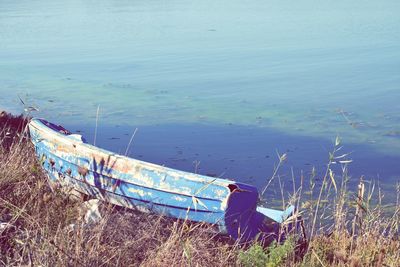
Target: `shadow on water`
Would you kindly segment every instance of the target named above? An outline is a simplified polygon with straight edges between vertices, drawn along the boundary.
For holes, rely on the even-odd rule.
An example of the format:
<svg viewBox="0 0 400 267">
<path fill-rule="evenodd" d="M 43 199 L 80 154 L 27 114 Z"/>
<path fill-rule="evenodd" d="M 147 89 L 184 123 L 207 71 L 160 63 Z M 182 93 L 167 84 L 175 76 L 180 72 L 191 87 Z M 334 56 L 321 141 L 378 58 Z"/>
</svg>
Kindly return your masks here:
<svg viewBox="0 0 400 267">
<path fill-rule="evenodd" d="M 273 172 L 274 166 L 278 161 L 277 152 L 280 154 L 287 153 L 288 159 L 279 173 L 285 186 L 292 188 L 292 168 L 297 185 L 303 172 L 306 182 L 314 166 L 320 178 L 325 170 L 329 157 L 329 152 L 332 151 L 335 136 L 331 136 L 331 140 L 287 134 L 270 128 L 261 128 L 230 125 L 182 124 L 166 124 L 168 125 L 140 126 L 136 127 L 100 125 L 97 131 L 96 145 L 100 147 L 117 153 L 124 154 L 134 129 L 138 127 L 129 156 L 146 161 L 185 171 L 196 172 L 207 175 L 231 179 L 252 184 L 261 189 L 267 182 Z M 400 179 L 400 172 L 399 157 L 385 154 L 373 150 L 369 145 L 352 144 L 343 139 L 343 153 L 351 153 L 350 157 L 353 161 L 349 166 L 349 172 L 351 176 L 350 186 L 354 191 L 361 175 L 367 180 L 373 180 L 378 183 L 386 194 L 386 200 L 390 199 L 395 196 L 395 185 Z M 81 132 L 87 139 L 89 143 L 93 143 L 94 127 L 85 125 L 65 125 L 72 131 Z M 279 198 L 279 188 L 277 181 L 268 194 Z M 340 174 L 340 166 L 335 166 L 335 171 Z"/>
</svg>

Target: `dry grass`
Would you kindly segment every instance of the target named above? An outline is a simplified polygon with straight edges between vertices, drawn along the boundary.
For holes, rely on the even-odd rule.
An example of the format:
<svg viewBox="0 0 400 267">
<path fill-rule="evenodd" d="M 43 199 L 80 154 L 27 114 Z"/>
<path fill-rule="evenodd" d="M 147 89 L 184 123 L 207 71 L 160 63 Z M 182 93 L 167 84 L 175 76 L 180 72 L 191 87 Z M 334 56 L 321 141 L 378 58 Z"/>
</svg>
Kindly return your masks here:
<svg viewBox="0 0 400 267">
<path fill-rule="evenodd" d="M 0 120 L 0 133 L 15 131 L 17 138 L 5 145 L 5 134 L 0 139 L 0 255 L 0 265 L 13 266 L 168 266 L 400 266 L 400 243 L 399 239 L 400 215 L 399 199 L 390 213 L 385 213 L 379 199 L 375 205 L 370 204 L 376 194 L 369 190 L 358 201 L 348 189 L 347 163 L 343 164 L 340 174 L 335 174 L 332 167 L 339 156 L 331 154 L 325 177 L 321 177 L 322 187 L 315 186 L 313 174 L 308 184 L 305 178 L 299 179 L 303 182 L 294 191 L 291 201 L 300 207 L 308 233 L 313 233 L 307 246 L 301 254 L 295 246 L 294 239 L 265 248 L 256 243 L 244 246 L 236 243 L 229 239 L 213 234 L 211 225 L 195 224 L 169 219 L 161 216 L 123 209 L 106 204 L 102 206 L 103 219 L 97 224 L 85 224 L 83 218 L 82 200 L 70 196 L 59 188 L 51 188 L 35 158 L 33 148 L 27 140 L 17 135 L 23 127 L 16 129 L 8 124 L 6 131 Z M 334 153 L 340 144 L 335 144 Z"/>
<path fill-rule="evenodd" d="M 379 188 L 377 189 L 372 181 L 365 181 L 362 176 L 356 188 L 349 188 L 349 181 L 348 166 L 351 162 L 349 155 L 343 152 L 340 139 L 337 137 L 329 157 L 327 166 L 319 186 L 315 186 L 315 172 L 312 172 L 309 185 L 304 187 L 304 177 L 298 193 L 307 189 L 305 194 L 294 194 L 294 200 L 301 209 L 308 228 L 307 231 L 310 235 L 308 248 L 302 260 L 294 265 L 308 266 L 400 266 L 400 241 L 399 237 L 400 229 L 400 188 L 397 184 L 397 200 L 390 205 L 390 209 L 382 205 L 383 195 Z"/>
</svg>

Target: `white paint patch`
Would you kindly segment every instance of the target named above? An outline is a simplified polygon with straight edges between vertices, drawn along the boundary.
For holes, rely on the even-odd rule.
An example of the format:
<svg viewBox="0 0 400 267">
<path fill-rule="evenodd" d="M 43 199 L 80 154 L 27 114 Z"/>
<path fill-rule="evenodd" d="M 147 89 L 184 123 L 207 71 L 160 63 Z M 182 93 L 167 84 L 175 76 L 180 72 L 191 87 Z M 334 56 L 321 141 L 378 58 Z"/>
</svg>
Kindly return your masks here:
<svg viewBox="0 0 400 267">
<path fill-rule="evenodd" d="M 229 194 L 226 198 L 225 197 L 221 203 L 221 210 L 223 211 L 227 209 L 227 204 L 229 196 Z"/>
<path fill-rule="evenodd" d="M 186 202 L 187 200 L 188 199 L 178 196 L 173 196 L 172 198 L 180 202 Z"/>
<path fill-rule="evenodd" d="M 138 194 L 139 196 L 144 197 L 146 195 L 148 195 L 148 193 L 147 193 L 143 190 L 131 188 L 129 188 L 128 191 L 132 193 Z"/>
<path fill-rule="evenodd" d="M 218 190 L 214 190 L 214 193 L 219 197 L 223 197 L 226 193 L 228 189 L 222 190 L 224 189 L 216 189 Z"/>
</svg>

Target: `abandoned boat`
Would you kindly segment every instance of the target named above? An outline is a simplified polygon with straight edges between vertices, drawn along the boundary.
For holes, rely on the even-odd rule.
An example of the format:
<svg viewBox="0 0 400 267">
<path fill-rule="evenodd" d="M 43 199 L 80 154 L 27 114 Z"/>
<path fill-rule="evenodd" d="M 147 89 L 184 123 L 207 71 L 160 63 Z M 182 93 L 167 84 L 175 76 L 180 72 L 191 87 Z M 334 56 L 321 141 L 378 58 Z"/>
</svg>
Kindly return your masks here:
<svg viewBox="0 0 400 267">
<path fill-rule="evenodd" d="M 277 237 L 281 224 L 288 222 L 288 218 L 294 213 L 294 207 L 290 206 L 284 211 L 275 210 L 256 206 L 259 196 L 256 188 L 250 185 L 224 179 L 215 178 L 177 170 L 116 154 L 88 144 L 81 135 L 71 133 L 64 128 L 42 119 L 32 119 L 29 124 L 30 136 L 40 163 L 48 175 L 50 180 L 71 187 L 77 191 L 120 206 L 137 209 L 143 209 L 166 215 L 170 217 L 213 224 L 219 227 L 220 231 L 242 241 L 251 240 L 261 235 Z"/>
</svg>

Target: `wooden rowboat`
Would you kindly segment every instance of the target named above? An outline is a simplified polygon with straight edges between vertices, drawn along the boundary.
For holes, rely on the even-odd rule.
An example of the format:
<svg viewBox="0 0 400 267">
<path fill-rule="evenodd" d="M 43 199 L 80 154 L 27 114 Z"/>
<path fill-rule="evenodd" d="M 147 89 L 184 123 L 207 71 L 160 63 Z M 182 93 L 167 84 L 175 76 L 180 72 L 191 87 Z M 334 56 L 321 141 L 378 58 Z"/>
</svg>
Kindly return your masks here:
<svg viewBox="0 0 400 267">
<path fill-rule="evenodd" d="M 88 144 L 81 135 L 71 133 L 64 128 L 42 119 L 32 119 L 29 124 L 30 135 L 39 161 L 51 180 L 70 187 L 79 192 L 125 207 L 145 210 L 166 215 L 170 217 L 198 222 L 204 222 L 216 225 L 222 233 L 228 234 L 235 239 L 243 241 L 251 240 L 260 235 L 277 236 L 281 225 L 291 216 L 294 211 L 293 205 L 284 211 L 275 210 L 262 207 L 257 207 L 258 195 L 257 189 L 253 186 L 224 179 L 215 178 L 177 170 L 116 154 Z"/>
</svg>

